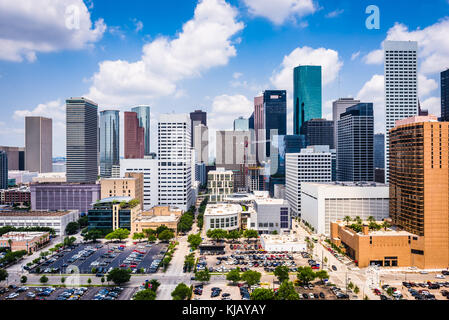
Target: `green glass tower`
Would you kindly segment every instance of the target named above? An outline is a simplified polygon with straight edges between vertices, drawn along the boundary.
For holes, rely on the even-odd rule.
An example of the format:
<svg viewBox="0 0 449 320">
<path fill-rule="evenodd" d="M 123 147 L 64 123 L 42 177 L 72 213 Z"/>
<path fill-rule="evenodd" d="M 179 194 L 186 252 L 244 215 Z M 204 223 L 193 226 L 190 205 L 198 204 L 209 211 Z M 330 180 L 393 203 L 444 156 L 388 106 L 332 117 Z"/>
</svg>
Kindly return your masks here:
<svg viewBox="0 0 449 320">
<path fill-rule="evenodd" d="M 294 124 L 293 128 L 295 136 L 300 134 L 302 125 L 307 121 L 314 119 L 322 119 L 322 79 L 321 66 L 299 66 L 294 69 Z"/>
</svg>

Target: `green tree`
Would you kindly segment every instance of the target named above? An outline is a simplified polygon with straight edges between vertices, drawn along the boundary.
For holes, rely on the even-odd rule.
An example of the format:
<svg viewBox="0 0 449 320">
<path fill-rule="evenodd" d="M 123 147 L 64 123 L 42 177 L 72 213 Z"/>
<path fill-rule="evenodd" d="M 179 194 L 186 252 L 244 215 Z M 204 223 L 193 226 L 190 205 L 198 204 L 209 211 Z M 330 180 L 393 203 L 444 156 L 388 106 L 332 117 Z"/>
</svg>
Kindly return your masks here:
<svg viewBox="0 0 449 320">
<path fill-rule="evenodd" d="M 128 270 L 123 269 L 115 268 L 114 269 L 110 271 L 107 275 L 107 281 L 111 281 L 115 283 L 116 285 L 120 285 L 125 283 L 129 281 L 131 277 L 131 272 L 128 268 Z"/>
<path fill-rule="evenodd" d="M 134 300 L 155 300 L 156 298 L 156 292 L 150 289 L 147 289 L 137 292 L 133 299 Z"/>
<path fill-rule="evenodd" d="M 164 231 L 166 230 L 170 230 L 169 229 L 167 226 L 163 225 L 159 226 L 156 230 L 156 234 L 158 235 Z"/>
<path fill-rule="evenodd" d="M 352 220 L 350 216 L 345 216 L 343 220 L 346 222 L 346 225 L 347 227 Z"/>
<path fill-rule="evenodd" d="M 173 300 L 181 300 L 190 299 L 192 293 L 192 289 L 185 284 L 183 283 L 179 283 L 181 284 L 178 284 L 174 291 L 170 294 L 173 298 Z"/>
<path fill-rule="evenodd" d="M 64 247 L 68 246 L 69 247 L 71 246 L 76 242 L 76 238 L 74 237 L 65 237 L 63 241 L 63 243 Z"/>
<path fill-rule="evenodd" d="M 94 229 L 90 230 L 87 230 L 89 231 L 82 235 L 84 240 L 85 241 L 89 241 L 96 242 L 98 238 L 99 239 L 103 237 L 103 233 L 99 230 Z"/>
<path fill-rule="evenodd" d="M 385 231 L 389 228 L 391 227 L 390 223 L 386 221 L 385 220 L 382 224 L 382 229 L 383 227 Z"/>
<path fill-rule="evenodd" d="M 161 284 L 158 280 L 154 279 L 150 280 L 152 281 L 149 281 L 150 289 L 154 291 L 155 293 Z"/>
<path fill-rule="evenodd" d="M 282 283 L 285 281 L 289 280 L 289 268 L 285 266 L 278 266 L 274 271 L 274 275 L 277 277 L 279 282 Z"/>
<path fill-rule="evenodd" d="M 235 284 L 241 280 L 240 271 L 239 267 L 230 271 L 226 274 L 226 280 L 230 281 L 234 284 Z"/>
<path fill-rule="evenodd" d="M 348 287 L 348 289 L 352 290 L 354 288 L 354 284 L 351 282 L 350 282 L 347 287 Z"/>
<path fill-rule="evenodd" d="M 150 229 L 144 229 L 143 232 L 147 238 L 151 235 L 154 235 L 156 232 L 156 230 Z"/>
<path fill-rule="evenodd" d="M 184 265 L 188 272 L 191 272 L 195 264 L 195 258 L 193 253 L 185 256 L 185 260 Z"/>
<path fill-rule="evenodd" d="M 187 240 L 193 250 L 196 250 L 201 243 L 202 243 L 202 239 L 201 234 L 197 233 L 199 234 L 191 234 L 188 236 L 188 240 Z"/>
<path fill-rule="evenodd" d="M 4 269 L 0 269 L 0 281 L 3 281 L 7 279 L 8 277 L 8 272 Z"/>
<path fill-rule="evenodd" d="M 261 278 L 261 273 L 260 273 L 256 271 L 248 270 L 242 274 L 241 279 L 243 281 L 248 285 L 251 286 L 259 283 Z"/>
<path fill-rule="evenodd" d="M 91 278 L 88 278 L 87 283 L 90 285 L 92 282 Z"/>
<path fill-rule="evenodd" d="M 328 272 L 324 270 L 320 270 L 320 271 L 315 272 L 316 278 L 320 279 L 320 280 L 322 283 L 324 279 L 329 279 L 329 277 Z"/>
<path fill-rule="evenodd" d="M 47 278 L 44 274 L 40 279 L 40 283 L 44 285 L 49 281 L 48 276 Z"/>
<path fill-rule="evenodd" d="M 375 222 L 375 218 L 373 216 L 369 216 L 367 219 L 368 222 Z"/>
<path fill-rule="evenodd" d="M 241 232 L 238 230 L 233 230 L 228 232 L 227 238 L 233 240 L 238 240 L 241 236 Z"/>
<path fill-rule="evenodd" d="M 195 280 L 202 282 L 209 282 L 211 277 L 209 272 L 208 269 L 204 269 L 206 270 L 198 271 L 195 274 Z"/>
<path fill-rule="evenodd" d="M 103 285 L 106 280 L 104 277 L 101 277 L 101 282 Z"/>
<path fill-rule="evenodd" d="M 61 277 L 61 279 L 60 280 L 62 284 L 64 284 L 66 280 L 66 278 L 65 277 Z"/>
<path fill-rule="evenodd" d="M 28 281 L 26 280 L 28 280 L 26 276 L 22 276 L 20 280 L 21 283 L 24 284 Z"/>
<path fill-rule="evenodd" d="M 304 267 L 300 266 L 298 269 L 297 274 L 297 278 L 300 282 L 302 284 L 307 285 L 312 281 L 315 279 L 316 275 L 312 268 L 308 266 Z"/>
<path fill-rule="evenodd" d="M 157 237 L 153 234 L 152 234 L 148 236 L 148 241 L 151 242 L 155 242 L 157 239 Z"/>
<path fill-rule="evenodd" d="M 251 294 L 251 300 L 261 301 L 265 301 L 274 300 L 274 294 L 273 290 L 269 289 L 261 288 L 256 288 Z"/>
<path fill-rule="evenodd" d="M 133 236 L 133 240 L 141 240 L 145 238 L 145 237 L 144 233 L 134 233 Z"/>
<path fill-rule="evenodd" d="M 174 238 L 174 232 L 170 230 L 167 229 L 163 231 L 158 235 L 159 240 L 167 242 L 168 241 Z"/>
<path fill-rule="evenodd" d="M 256 238 L 256 240 L 259 236 L 258 232 L 256 231 L 258 230 L 247 229 L 249 230 L 245 230 L 244 234 L 243 234 L 245 238 L 249 239 Z"/>
<path fill-rule="evenodd" d="M 284 281 L 280 286 L 276 293 L 275 298 L 277 300 L 299 300 L 299 296 L 294 287 L 293 283 L 289 281 Z"/>
<path fill-rule="evenodd" d="M 80 228 L 80 226 L 78 222 L 71 222 L 69 223 L 68 223 L 65 230 L 66 234 L 71 235 L 76 234 Z"/>
<path fill-rule="evenodd" d="M 81 229 L 82 228 L 87 227 L 88 225 L 88 216 L 86 215 L 82 217 L 78 220 L 78 223 Z"/>
<path fill-rule="evenodd" d="M 359 294 L 360 290 L 358 286 L 355 286 L 354 288 L 354 292 L 357 296 Z"/>
</svg>

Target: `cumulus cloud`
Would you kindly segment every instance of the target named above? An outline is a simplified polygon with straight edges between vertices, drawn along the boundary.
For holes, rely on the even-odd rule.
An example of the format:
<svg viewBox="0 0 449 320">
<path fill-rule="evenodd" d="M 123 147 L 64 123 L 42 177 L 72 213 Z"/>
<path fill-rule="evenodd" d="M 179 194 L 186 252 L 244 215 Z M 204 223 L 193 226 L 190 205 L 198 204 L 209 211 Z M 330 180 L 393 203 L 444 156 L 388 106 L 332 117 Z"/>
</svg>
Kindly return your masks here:
<svg viewBox="0 0 449 320">
<path fill-rule="evenodd" d="M 244 0 L 244 2 L 248 8 L 250 14 L 256 16 L 260 16 L 268 19 L 278 26 L 282 24 L 289 19 L 293 19 L 296 17 L 302 17 L 307 15 L 312 14 L 318 9 L 313 0 L 275 0 L 277 1 L 269 0 Z"/>
<path fill-rule="evenodd" d="M 43 0 L 39 1 L 31 0 L 0 0 L 0 60 L 4 60 L 16 62 L 21 62 L 25 59 L 31 62 L 36 60 L 37 53 L 44 53 L 65 50 L 78 50 L 99 41 L 107 28 L 102 18 L 93 23 L 88 9 L 82 0 Z"/>
<path fill-rule="evenodd" d="M 439 97 L 431 97 L 421 102 L 421 108 L 429 111 L 429 114 L 431 114 L 435 115 L 439 117 L 441 114 L 441 98 Z"/>
<path fill-rule="evenodd" d="M 423 29 L 417 29 L 411 32 L 406 25 L 397 22 L 387 33 L 386 40 L 403 41 L 417 41 L 419 46 L 419 57 L 421 61 L 420 71 L 425 74 L 430 74 L 440 72 L 449 66 L 449 37 L 447 36 L 449 33 L 449 18 L 447 17 L 438 22 Z M 378 64 L 382 63 L 383 54 L 381 50 L 376 50 L 369 53 L 365 58 L 367 63 L 371 63 Z"/>
<path fill-rule="evenodd" d="M 244 28 L 244 24 L 237 21 L 237 10 L 223 0 L 203 0 L 198 3 L 192 19 L 183 25 L 182 29 L 173 40 L 162 36 L 144 45 L 141 60 L 134 62 L 130 62 L 122 60 L 104 61 L 99 64 L 99 70 L 92 78 L 93 83 L 87 96 L 101 104 L 112 104 L 116 105 L 147 102 L 157 97 L 172 95 L 176 93 L 178 81 L 192 77 L 197 77 L 211 68 L 226 65 L 231 57 L 236 56 L 236 49 L 232 40 L 233 36 Z"/>
<path fill-rule="evenodd" d="M 367 64 L 381 64 L 383 63 L 384 55 L 384 51 L 380 49 L 379 50 L 375 50 L 369 53 L 365 56 L 363 57 L 363 61 Z"/>
<path fill-rule="evenodd" d="M 357 59 L 360 55 L 361 52 L 359 50 L 358 52 L 354 52 L 351 56 L 351 61 L 353 61 Z"/>
<path fill-rule="evenodd" d="M 425 97 L 435 90 L 438 89 L 438 83 L 433 79 L 428 78 L 424 75 L 419 73 L 418 78 L 418 89 L 419 97 L 421 98 Z"/>
<path fill-rule="evenodd" d="M 356 98 L 364 102 L 372 102 L 374 110 L 375 132 L 385 132 L 385 82 L 384 84 L 385 79 L 383 75 L 374 74 L 370 80 L 366 82 L 358 93 Z"/>
<path fill-rule="evenodd" d="M 340 16 L 344 11 L 344 9 L 338 9 L 333 11 L 326 14 L 327 19 L 328 18 L 334 18 Z"/>
</svg>

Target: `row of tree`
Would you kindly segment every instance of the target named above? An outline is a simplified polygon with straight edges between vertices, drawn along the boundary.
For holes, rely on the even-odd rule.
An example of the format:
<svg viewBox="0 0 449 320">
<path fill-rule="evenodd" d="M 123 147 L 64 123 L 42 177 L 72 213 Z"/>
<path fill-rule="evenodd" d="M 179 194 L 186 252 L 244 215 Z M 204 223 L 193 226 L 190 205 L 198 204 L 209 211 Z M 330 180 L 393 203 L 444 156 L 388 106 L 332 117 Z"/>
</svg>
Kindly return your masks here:
<svg viewBox="0 0 449 320">
<path fill-rule="evenodd" d="M 195 216 L 195 208 L 193 205 L 191 208 L 182 215 L 178 224 L 178 231 L 181 232 L 187 232 L 191 230 L 194 222 Z"/>
<path fill-rule="evenodd" d="M 242 230 L 233 230 L 228 232 L 228 231 L 220 229 L 209 229 L 206 234 L 207 236 L 208 237 L 217 241 L 226 239 L 233 240 L 237 240 L 241 238 L 245 238 L 249 239 L 256 238 L 256 240 L 259 236 L 258 232 L 255 230 L 249 229 L 244 231 Z"/>
</svg>

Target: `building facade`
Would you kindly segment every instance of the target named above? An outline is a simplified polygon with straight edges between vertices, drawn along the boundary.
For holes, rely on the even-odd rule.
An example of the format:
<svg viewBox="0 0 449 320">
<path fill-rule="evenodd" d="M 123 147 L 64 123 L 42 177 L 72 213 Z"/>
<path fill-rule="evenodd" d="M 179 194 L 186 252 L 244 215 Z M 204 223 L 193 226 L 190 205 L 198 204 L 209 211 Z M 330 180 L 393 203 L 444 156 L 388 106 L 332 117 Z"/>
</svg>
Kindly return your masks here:
<svg viewBox="0 0 449 320">
<path fill-rule="evenodd" d="M 406 118 L 418 115 L 418 43 L 413 41 L 384 41 L 385 89 L 386 115 L 386 124 L 385 161 L 386 165 L 385 180 L 388 184 L 389 178 L 389 131 L 396 126 L 396 121 Z"/>
<path fill-rule="evenodd" d="M 27 187 L 20 187 L 22 188 L 17 188 L 4 190 L 0 190 L 0 204 L 3 205 L 12 205 L 17 204 L 21 205 L 26 204 L 31 204 L 31 193 L 29 188 Z"/>
<path fill-rule="evenodd" d="M 25 156 L 25 170 L 42 173 L 52 172 L 52 153 L 53 149 L 52 140 L 52 119 L 41 117 L 25 117 L 25 147 L 26 151 Z"/>
<path fill-rule="evenodd" d="M 345 113 L 347 108 L 348 108 L 357 104 L 361 102 L 360 100 L 356 100 L 353 98 L 339 98 L 338 100 L 334 101 L 333 102 L 333 119 L 332 117 L 334 124 L 334 139 L 335 147 L 337 150 L 338 140 L 338 122 L 340 119 L 341 114 Z"/>
<path fill-rule="evenodd" d="M 9 232 L 0 237 L 0 248 L 9 248 L 12 252 L 19 251 L 25 251 L 30 254 L 40 249 L 43 245 L 48 243 L 50 240 L 50 234 L 47 232 Z"/>
<path fill-rule="evenodd" d="M 339 140 L 337 154 L 337 181 L 351 182 L 374 181 L 374 126 L 373 103 L 360 103 L 347 109 L 345 113 L 342 114 L 339 123 L 338 138 Z"/>
<path fill-rule="evenodd" d="M 140 205 L 132 206 L 128 203 L 133 199 L 130 197 L 112 197 L 110 198 L 102 199 L 93 204 L 92 209 L 89 210 L 88 217 L 88 226 L 89 230 L 93 229 L 104 230 L 126 229 L 131 230 L 131 222 L 133 217 L 141 212 Z"/>
<path fill-rule="evenodd" d="M 183 211 L 177 208 L 166 206 L 156 206 L 147 211 L 144 211 L 135 215 L 133 215 L 131 223 L 131 236 L 135 233 L 141 233 L 147 229 L 152 229 L 154 230 L 161 226 L 165 226 L 170 229 L 177 233 L 177 229 L 179 221 L 182 215 Z"/>
<path fill-rule="evenodd" d="M 274 232 L 281 234 L 290 230 L 291 226 L 291 218 L 288 200 L 280 199 L 274 199 L 268 198 L 266 199 L 256 199 L 254 202 L 254 210 L 250 216 L 249 228 L 257 231 L 261 234 L 271 234 Z"/>
<path fill-rule="evenodd" d="M 195 153 L 195 162 L 198 163 L 203 163 L 208 164 L 209 160 L 209 147 L 208 149 L 209 134 L 208 127 L 203 125 L 204 124 L 200 124 L 196 126 L 195 126 L 193 132 L 194 130 L 194 141 L 193 146 Z"/>
<path fill-rule="evenodd" d="M 98 136 L 98 105 L 90 100 L 83 98 L 71 98 L 66 101 L 66 153 L 67 183 L 95 183 L 98 177 L 98 153 L 99 149 Z"/>
<path fill-rule="evenodd" d="M 124 178 L 105 178 L 100 180 L 101 190 L 101 199 L 109 198 L 114 197 L 128 197 L 139 200 L 139 205 L 142 210 L 144 204 L 143 195 L 143 173 L 127 172 Z"/>
<path fill-rule="evenodd" d="M 397 126 L 390 131 L 390 215 L 395 225 L 415 235 L 412 241 L 412 263 L 418 267 L 427 269 L 446 268 L 449 264 L 449 122 L 437 122 L 437 116 L 429 116 L 427 117 L 415 117 L 398 121 Z"/>
<path fill-rule="evenodd" d="M 0 189 L 8 189 L 8 157 L 6 152 L 4 151 L 0 151 Z"/>
<path fill-rule="evenodd" d="M 7 155 L 8 159 L 8 170 L 13 171 L 11 170 L 18 171 L 24 171 L 25 169 L 25 148 L 13 147 L 4 146 L 0 146 L 0 151 L 5 151 Z"/>
<path fill-rule="evenodd" d="M 304 149 L 299 153 L 291 153 L 286 155 L 286 197 L 290 205 L 292 216 L 297 217 L 301 217 L 302 208 L 301 199 L 301 187 L 303 182 L 332 182 L 332 154 L 328 146 L 312 146 Z"/>
<path fill-rule="evenodd" d="M 293 98 L 294 118 L 293 129 L 293 133 L 298 136 L 301 132 L 301 128 L 304 122 L 314 119 L 322 119 L 322 77 L 321 66 L 304 66 L 306 65 L 294 68 L 294 74 L 293 85 L 294 89 Z"/>
<path fill-rule="evenodd" d="M 207 112 L 205 112 L 201 110 L 194 110 L 196 111 L 190 113 L 191 127 L 191 144 L 192 148 L 194 146 L 195 136 L 194 128 L 199 125 L 201 124 L 207 127 Z"/>
<path fill-rule="evenodd" d="M 234 230 L 240 229 L 241 223 L 240 218 L 242 210 L 241 206 L 237 204 L 226 204 L 221 203 L 217 204 L 208 204 L 204 213 L 204 225 L 206 231 L 216 229 L 220 229 L 229 231 Z"/>
<path fill-rule="evenodd" d="M 42 184 L 31 184 L 30 188 L 31 194 L 31 209 L 37 211 L 46 210 L 53 211 L 76 210 L 81 214 L 86 214 L 91 207 L 91 204 L 100 199 L 101 188 L 99 184 L 82 184 L 60 183 L 46 183 Z"/>
<path fill-rule="evenodd" d="M 217 171 L 210 171 L 208 174 L 208 184 L 209 202 L 222 202 L 227 195 L 234 193 L 234 177 L 232 171 L 227 171 L 223 168 L 217 168 Z"/>
<path fill-rule="evenodd" d="M 138 106 L 133 108 L 132 107 L 131 111 L 136 113 L 139 123 L 139 127 L 142 127 L 144 130 L 144 155 L 148 157 L 151 153 L 151 147 L 150 149 L 151 141 L 151 110 L 149 106 Z"/>
<path fill-rule="evenodd" d="M 238 119 L 234 120 L 234 131 L 249 131 L 249 119 L 247 119 L 243 117 L 239 117 Z"/>
<path fill-rule="evenodd" d="M 311 146 L 320 145 L 328 145 L 333 150 L 335 145 L 334 140 L 334 122 L 330 120 L 322 119 L 312 119 L 303 123 L 301 127 L 301 135 L 304 135 L 306 140 L 306 144 Z"/>
<path fill-rule="evenodd" d="M 100 176 L 103 178 L 108 178 L 112 176 L 112 167 L 120 164 L 120 122 L 119 111 L 113 110 L 107 110 L 100 112 Z"/>
<path fill-rule="evenodd" d="M 124 112 L 124 127 L 125 135 L 124 133 L 125 155 L 125 159 L 143 159 L 145 155 L 145 128 L 140 126 L 140 122 L 138 118 L 138 114 L 135 112 Z"/>
</svg>

